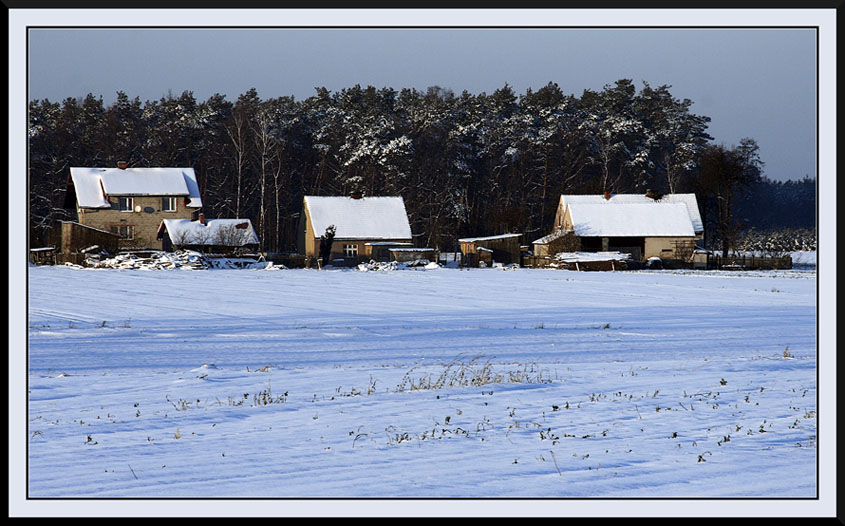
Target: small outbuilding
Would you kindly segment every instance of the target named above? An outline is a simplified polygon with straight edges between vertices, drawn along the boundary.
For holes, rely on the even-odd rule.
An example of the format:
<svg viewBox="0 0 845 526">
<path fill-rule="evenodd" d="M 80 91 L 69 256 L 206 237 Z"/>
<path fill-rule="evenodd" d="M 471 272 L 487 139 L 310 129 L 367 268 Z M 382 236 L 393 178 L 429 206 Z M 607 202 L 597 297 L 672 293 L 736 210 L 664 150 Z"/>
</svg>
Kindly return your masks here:
<svg viewBox="0 0 845 526">
<path fill-rule="evenodd" d="M 56 228 L 52 231 L 49 242 L 53 249 L 53 256 L 44 261 L 60 264 L 64 263 L 83 264 L 87 255 L 93 252 L 115 254 L 119 251 L 120 239 L 117 234 L 101 229 L 70 221 L 60 221 Z M 49 251 L 41 256 L 50 256 Z"/>
<path fill-rule="evenodd" d="M 206 253 L 233 254 L 253 252 L 259 248 L 259 239 L 249 219 L 216 219 L 206 220 L 202 213 L 196 221 L 188 219 L 163 219 L 157 234 L 165 251 L 172 251 L 178 249 L 187 249 Z"/>
<path fill-rule="evenodd" d="M 533 249 L 533 255 L 536 257 L 549 257 L 561 252 L 573 252 L 578 250 L 579 246 L 577 238 L 573 230 L 565 230 L 561 229 L 536 240 L 532 241 Z"/>
<path fill-rule="evenodd" d="M 418 262 L 424 260 L 430 262 L 437 262 L 440 253 L 434 248 L 396 247 L 389 250 L 392 257 L 392 260 L 401 263 Z"/>
<path fill-rule="evenodd" d="M 371 260 L 382 262 L 390 261 L 396 259 L 392 257 L 392 251 L 396 249 L 408 249 L 413 248 L 413 243 L 409 242 L 401 242 L 387 241 L 385 242 L 369 242 L 364 244 L 364 253 L 369 255 Z"/>
<path fill-rule="evenodd" d="M 506 264 L 521 264 L 521 251 L 520 242 L 521 234 L 513 234 L 458 239 L 461 249 L 463 266 L 478 267 L 481 262 L 488 266 L 495 262 Z"/>
</svg>

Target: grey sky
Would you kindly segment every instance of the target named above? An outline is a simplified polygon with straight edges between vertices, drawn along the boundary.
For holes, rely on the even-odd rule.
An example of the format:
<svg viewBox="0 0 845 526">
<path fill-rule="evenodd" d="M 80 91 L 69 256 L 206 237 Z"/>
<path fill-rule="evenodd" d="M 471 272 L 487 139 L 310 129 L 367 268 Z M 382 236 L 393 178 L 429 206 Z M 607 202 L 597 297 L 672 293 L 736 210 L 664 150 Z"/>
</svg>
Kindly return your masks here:
<svg viewBox="0 0 845 526">
<path fill-rule="evenodd" d="M 709 130 L 716 142 L 732 146 L 745 136 L 758 140 L 767 176 L 779 180 L 816 176 L 816 32 L 809 29 L 314 29 L 31 29 L 29 99 L 49 98 L 52 102 L 93 93 L 110 105 L 119 89 L 143 101 L 191 90 L 199 101 L 219 92 L 233 100 L 253 86 L 262 98 L 293 94 L 299 101 L 314 94 L 318 85 L 336 91 L 353 85 L 423 89 L 433 85 L 473 93 L 490 93 L 508 83 L 519 94 L 555 81 L 564 92 L 580 96 L 584 89 L 597 90 L 622 78 L 631 78 L 640 89 L 644 80 L 654 87 L 668 83 L 675 98 L 693 100 L 692 112 L 712 117 Z"/>
</svg>

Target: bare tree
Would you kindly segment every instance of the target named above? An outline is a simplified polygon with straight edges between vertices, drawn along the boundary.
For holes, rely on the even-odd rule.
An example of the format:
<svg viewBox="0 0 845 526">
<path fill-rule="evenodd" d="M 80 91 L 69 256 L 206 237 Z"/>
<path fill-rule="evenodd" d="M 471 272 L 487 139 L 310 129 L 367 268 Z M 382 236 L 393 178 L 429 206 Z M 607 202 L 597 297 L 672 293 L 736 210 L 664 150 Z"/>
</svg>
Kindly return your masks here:
<svg viewBox="0 0 845 526">
<path fill-rule="evenodd" d="M 242 192 L 242 188 L 246 159 L 246 151 L 247 147 L 246 138 L 246 129 L 247 125 L 245 117 L 241 111 L 234 111 L 230 123 L 226 126 L 226 130 L 235 153 L 236 178 L 235 217 L 241 217 Z"/>
<path fill-rule="evenodd" d="M 721 246 L 723 257 L 727 257 L 730 250 L 735 244 L 739 227 L 734 218 L 735 199 L 760 178 L 763 164 L 758 155 L 758 146 L 754 140 L 745 138 L 741 141 L 740 146 L 729 149 L 720 145 L 708 146 L 700 156 L 699 189 L 715 207 L 717 216 L 716 221 L 716 230 Z"/>
<path fill-rule="evenodd" d="M 274 160 L 277 153 L 274 147 L 274 140 L 271 134 L 272 117 L 269 108 L 262 108 L 257 113 L 251 123 L 256 153 L 258 158 L 259 176 L 259 208 L 258 227 L 260 242 L 263 246 L 266 235 L 266 216 L 267 208 L 265 196 L 267 185 L 267 174 L 270 163 Z"/>
</svg>

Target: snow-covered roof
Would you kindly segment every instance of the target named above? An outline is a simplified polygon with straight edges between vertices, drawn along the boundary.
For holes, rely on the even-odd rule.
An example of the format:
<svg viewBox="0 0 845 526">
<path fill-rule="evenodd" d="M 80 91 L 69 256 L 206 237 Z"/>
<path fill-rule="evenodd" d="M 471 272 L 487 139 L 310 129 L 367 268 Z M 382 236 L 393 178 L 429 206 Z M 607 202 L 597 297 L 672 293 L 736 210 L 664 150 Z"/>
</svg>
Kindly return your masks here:
<svg viewBox="0 0 845 526">
<path fill-rule="evenodd" d="M 365 197 L 357 198 L 337 196 L 305 196 L 304 200 L 312 225 L 315 236 L 321 236 L 331 224 L 336 227 L 335 239 L 412 239 L 412 234 L 405 207 L 403 197 Z"/>
<path fill-rule="evenodd" d="M 188 207 L 200 208 L 202 204 L 198 186 L 193 168 L 107 168 L 71 167 L 70 172 L 79 206 L 83 208 L 110 208 L 108 196 L 184 196 L 189 198 Z"/>
<path fill-rule="evenodd" d="M 666 194 L 661 196 L 659 200 L 652 199 L 644 194 L 611 194 L 610 199 L 605 199 L 603 195 L 598 194 L 578 195 L 561 195 L 564 210 L 567 204 L 592 204 L 601 203 L 624 204 L 650 204 L 657 205 L 681 203 L 687 204 L 690 220 L 696 233 L 703 232 L 703 225 L 696 197 L 694 193 L 684 193 L 682 194 Z"/>
<path fill-rule="evenodd" d="M 496 240 L 517 237 L 521 236 L 521 234 L 504 234 L 500 235 L 490 236 L 485 237 L 467 238 L 458 239 L 459 243 L 460 242 L 472 243 L 482 241 Z"/>
<path fill-rule="evenodd" d="M 576 235 L 580 237 L 681 237 L 694 236 L 695 234 L 686 204 L 682 203 L 666 203 L 659 206 L 649 203 L 624 203 L 620 204 L 598 203 L 583 204 L 569 202 L 568 206 Z"/>
<path fill-rule="evenodd" d="M 385 241 L 386 242 L 371 242 L 365 243 L 365 246 L 412 246 L 412 243 L 408 242 Z"/>
<path fill-rule="evenodd" d="M 561 229 L 556 231 L 538 239 L 533 241 L 532 244 L 547 244 L 554 240 L 559 238 L 572 231 L 570 231 Z"/>
<path fill-rule="evenodd" d="M 616 260 L 624 260 L 631 259 L 631 254 L 614 251 L 605 251 L 603 252 L 560 252 L 555 255 L 555 260 L 565 262 L 590 262 Z"/>
<path fill-rule="evenodd" d="M 192 245 L 218 245 L 238 247 L 253 244 L 259 244 L 259 239 L 249 219 L 214 219 L 206 220 L 206 224 L 188 219 L 163 219 L 162 226 L 166 229 L 173 244 L 181 246 Z"/>
</svg>

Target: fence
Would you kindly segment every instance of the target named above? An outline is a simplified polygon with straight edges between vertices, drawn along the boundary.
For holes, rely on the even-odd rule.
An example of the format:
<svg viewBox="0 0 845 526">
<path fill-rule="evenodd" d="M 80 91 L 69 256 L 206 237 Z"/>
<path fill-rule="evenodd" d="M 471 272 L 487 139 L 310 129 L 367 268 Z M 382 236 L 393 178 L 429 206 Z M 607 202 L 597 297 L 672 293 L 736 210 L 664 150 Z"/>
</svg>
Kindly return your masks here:
<svg viewBox="0 0 845 526">
<path fill-rule="evenodd" d="M 38 265 L 52 265 L 56 264 L 56 253 L 54 247 L 45 247 L 43 248 L 36 248 L 30 249 L 29 257 L 30 259 L 30 263 Z"/>
<path fill-rule="evenodd" d="M 774 257 L 772 256 L 732 256 L 724 257 L 719 255 L 712 254 L 708 256 L 707 266 L 712 269 L 735 270 L 780 269 L 792 269 L 792 260 L 791 256 Z"/>
<path fill-rule="evenodd" d="M 550 257 L 544 256 L 522 255 L 522 266 L 529 268 L 543 268 L 548 267 L 556 261 Z"/>
</svg>

